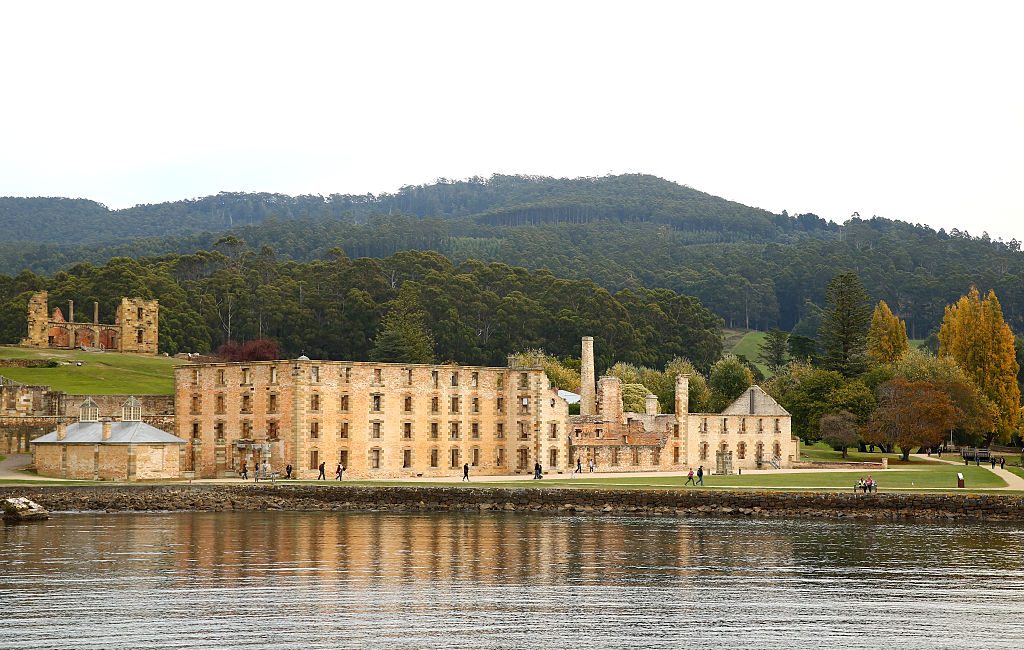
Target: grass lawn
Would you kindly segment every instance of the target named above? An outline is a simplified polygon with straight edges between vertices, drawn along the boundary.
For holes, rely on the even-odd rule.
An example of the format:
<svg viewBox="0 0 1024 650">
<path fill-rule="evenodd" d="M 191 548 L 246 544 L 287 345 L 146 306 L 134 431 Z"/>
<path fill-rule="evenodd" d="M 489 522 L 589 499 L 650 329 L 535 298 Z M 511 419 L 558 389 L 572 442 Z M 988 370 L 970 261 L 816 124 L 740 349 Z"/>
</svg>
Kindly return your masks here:
<svg viewBox="0 0 1024 650">
<path fill-rule="evenodd" d="M 74 394 L 174 394 L 173 366 L 182 362 L 168 357 L 104 352 L 86 352 L 79 350 L 41 350 L 13 347 L 0 346 L 0 358 L 52 359 L 59 362 L 70 361 L 72 365 L 61 365 L 55 368 L 0 368 L 0 375 L 21 383 L 49 385 L 55 389 Z M 80 360 L 81 366 L 73 365 Z"/>
<path fill-rule="evenodd" d="M 734 334 L 726 337 L 726 342 L 725 349 L 738 356 L 743 356 L 757 367 L 766 378 L 771 377 L 773 374 L 765 365 L 759 362 L 760 346 L 764 339 L 766 333 L 757 331 L 750 331 L 742 332 L 742 337 L 736 340 L 735 334 L 739 332 L 731 330 Z M 730 349 L 729 342 L 733 342 Z"/>
<path fill-rule="evenodd" d="M 1013 466 L 1007 465 L 1004 469 L 1024 479 L 1024 468 Z"/>
<path fill-rule="evenodd" d="M 904 462 L 898 453 L 891 454 L 860 452 L 855 448 L 849 448 L 845 462 L 880 462 L 882 458 L 888 458 L 890 467 L 895 465 L 908 466 L 912 465 L 919 466 L 937 464 L 944 464 L 937 460 L 922 459 L 911 457 L 909 461 Z M 802 461 L 825 462 L 844 462 L 841 452 L 835 451 L 824 442 L 818 442 L 812 445 L 801 444 L 801 453 L 800 457 Z M 952 460 L 959 460 L 955 454 L 946 456 Z"/>
</svg>

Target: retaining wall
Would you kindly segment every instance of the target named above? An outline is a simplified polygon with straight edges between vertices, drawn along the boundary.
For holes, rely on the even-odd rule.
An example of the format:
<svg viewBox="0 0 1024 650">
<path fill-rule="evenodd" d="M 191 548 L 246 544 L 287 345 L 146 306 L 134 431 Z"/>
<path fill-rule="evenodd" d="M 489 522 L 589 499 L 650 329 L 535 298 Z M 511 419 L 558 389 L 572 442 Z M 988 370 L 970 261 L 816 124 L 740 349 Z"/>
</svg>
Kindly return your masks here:
<svg viewBox="0 0 1024 650">
<path fill-rule="evenodd" d="M 121 511 L 176 510 L 203 511 L 243 510 L 248 511 L 277 510 L 516 511 L 532 512 L 696 516 L 713 515 L 744 516 L 902 519 L 900 518 L 1024 521 L 1024 497 L 1011 495 L 932 494 L 887 493 L 875 494 L 838 493 L 689 491 L 677 490 L 605 490 L 542 488 L 461 488 L 418 486 L 382 487 L 249 484 L 245 485 L 135 486 L 0 486 L 0 498 L 24 495 L 51 511 Z"/>
</svg>

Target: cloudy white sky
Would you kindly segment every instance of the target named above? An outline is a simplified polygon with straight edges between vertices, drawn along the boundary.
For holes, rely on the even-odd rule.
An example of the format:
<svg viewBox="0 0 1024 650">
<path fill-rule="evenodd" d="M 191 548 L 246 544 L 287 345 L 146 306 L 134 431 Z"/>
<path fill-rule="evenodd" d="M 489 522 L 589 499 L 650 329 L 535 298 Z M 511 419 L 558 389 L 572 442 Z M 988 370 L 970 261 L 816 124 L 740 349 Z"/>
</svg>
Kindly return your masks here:
<svg viewBox="0 0 1024 650">
<path fill-rule="evenodd" d="M 812 212 L 841 221 L 855 211 L 1024 240 L 1020 188 L 1024 173 L 1024 2 L 961 2 L 527 2 L 510 2 L 164 2 L 8 2 L 0 6 L 0 80 L 0 195 L 87 197 L 118 207 L 239 190 L 326 194 L 392 191 L 403 185 L 500 172 L 571 176 L 643 171 L 772 211 Z"/>
</svg>

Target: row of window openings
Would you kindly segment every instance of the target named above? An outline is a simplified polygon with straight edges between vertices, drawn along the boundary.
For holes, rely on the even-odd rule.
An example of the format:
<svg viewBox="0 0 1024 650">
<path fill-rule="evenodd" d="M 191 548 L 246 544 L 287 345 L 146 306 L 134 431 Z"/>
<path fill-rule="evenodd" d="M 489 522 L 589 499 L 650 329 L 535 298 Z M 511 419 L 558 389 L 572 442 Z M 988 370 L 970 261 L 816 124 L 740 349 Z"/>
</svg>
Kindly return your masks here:
<svg viewBox="0 0 1024 650">
<path fill-rule="evenodd" d="M 369 451 L 369 465 L 371 469 L 381 469 L 383 456 L 383 450 L 375 448 Z M 449 468 L 455 469 L 461 467 L 463 463 L 461 450 L 453 448 L 448 453 Z M 519 449 L 517 455 L 517 468 L 525 471 L 529 462 L 529 449 Z M 468 462 L 472 467 L 479 467 L 481 463 L 481 454 L 479 448 L 473 448 L 470 452 Z M 404 449 L 402 468 L 407 469 L 413 468 L 413 453 L 411 449 Z M 320 459 L 319 450 L 310 450 L 310 458 L 309 469 L 314 470 L 319 469 Z M 440 450 L 435 448 L 430 450 L 430 468 L 440 468 Z M 505 467 L 505 449 L 497 449 L 495 457 L 495 465 L 499 467 Z M 348 450 L 340 450 L 339 455 L 339 463 L 344 467 L 348 467 Z M 558 459 L 558 450 L 553 449 L 550 458 L 551 467 L 557 467 Z"/>
<path fill-rule="evenodd" d="M 740 442 L 737 447 L 737 460 L 746 460 L 747 448 L 746 443 Z M 700 447 L 700 460 L 704 461 L 708 460 L 710 449 L 708 443 L 702 443 Z M 756 446 L 755 451 L 755 458 L 758 462 L 762 462 L 764 458 L 764 450 L 763 443 L 758 442 Z M 781 443 L 777 441 L 773 443 L 773 454 L 777 457 L 781 457 L 782 451 Z M 719 451 L 728 452 L 728 443 L 723 443 Z"/>
<path fill-rule="evenodd" d="M 279 427 L 278 422 L 267 422 L 267 439 L 278 439 L 279 433 Z M 461 423 L 453 422 L 449 426 L 449 439 L 454 440 L 461 439 Z M 518 426 L 518 439 L 523 440 L 531 439 L 528 423 L 520 422 Z M 371 422 L 370 437 L 379 440 L 382 436 L 382 422 Z M 253 431 L 251 422 L 244 420 L 241 424 L 242 439 L 251 439 Z M 408 440 L 413 438 L 413 425 L 409 421 L 402 424 L 402 438 Z M 309 431 L 311 438 L 316 439 L 320 438 L 320 422 L 311 422 Z M 439 423 L 433 421 L 430 425 L 430 439 L 439 439 L 440 430 Z M 350 424 L 342 421 L 339 431 L 339 437 L 343 439 L 349 438 Z M 470 438 L 475 439 L 480 439 L 480 431 L 479 422 L 470 424 Z M 216 438 L 220 439 L 224 438 L 224 422 L 217 422 L 214 428 Z M 495 438 L 500 439 L 505 439 L 504 423 L 496 424 Z M 192 423 L 192 438 L 200 438 L 200 423 Z M 550 423 L 550 438 L 555 439 L 558 435 L 558 423 Z"/>
<path fill-rule="evenodd" d="M 383 412 L 384 396 L 380 394 L 372 394 L 370 406 L 370 412 Z M 253 396 L 244 394 L 241 398 L 240 413 L 253 413 Z M 226 399 L 224 395 L 219 394 L 215 396 L 214 414 L 226 414 Z M 267 413 L 275 413 L 279 412 L 279 400 L 277 394 L 269 394 L 267 404 Z M 449 412 L 453 414 L 462 413 L 462 397 L 452 397 L 449 404 L 450 408 Z M 310 398 L 310 411 L 317 412 L 321 410 L 321 398 L 319 394 L 313 394 Z M 191 414 L 201 414 L 201 395 L 192 395 Z M 519 404 L 519 414 L 530 414 L 530 398 L 522 397 Z M 340 399 L 340 412 L 350 412 L 350 395 L 342 395 Z M 403 411 L 408 413 L 413 411 L 413 398 L 406 395 L 403 399 Z M 480 399 L 475 397 L 470 400 L 470 413 L 476 414 L 480 412 Z M 440 400 L 436 396 L 431 398 L 431 413 L 440 413 Z M 502 415 L 505 411 L 505 403 L 504 398 L 497 398 L 496 403 L 497 412 Z"/>
<path fill-rule="evenodd" d="M 698 432 L 706 434 L 709 430 L 708 425 L 708 418 L 703 418 L 698 427 Z M 728 433 L 729 429 L 728 422 L 728 418 L 721 418 L 719 431 L 723 433 Z M 742 434 L 747 433 L 747 418 L 742 418 L 739 425 L 738 432 Z M 756 432 L 760 434 L 765 432 L 763 418 L 758 418 Z M 774 418 L 774 433 L 781 433 L 780 418 Z"/>
<path fill-rule="evenodd" d="M 241 385 L 252 385 L 252 369 L 243 367 Z M 383 385 L 383 370 L 377 367 L 373 372 L 373 384 L 378 385 Z M 343 367 L 339 372 L 340 378 L 346 383 L 351 382 L 351 367 Z M 519 389 L 525 389 L 529 387 L 529 373 L 519 373 Z M 320 367 L 314 365 L 310 370 L 310 380 L 315 383 L 320 382 Z M 460 384 L 460 372 L 451 372 L 449 378 L 450 386 L 457 388 Z M 470 375 L 469 385 L 472 389 L 479 387 L 479 373 L 473 371 Z M 226 369 L 218 369 L 217 381 L 218 385 L 227 385 Z M 433 388 L 440 388 L 440 372 L 435 370 L 431 374 L 431 380 Z M 278 368 L 271 365 L 269 383 L 274 384 L 278 383 Z M 413 369 L 404 369 L 406 385 L 413 385 Z M 193 384 L 198 385 L 200 381 L 200 369 L 196 368 L 193 372 Z M 500 374 L 496 378 L 496 386 L 499 390 L 504 387 L 504 376 Z"/>
</svg>

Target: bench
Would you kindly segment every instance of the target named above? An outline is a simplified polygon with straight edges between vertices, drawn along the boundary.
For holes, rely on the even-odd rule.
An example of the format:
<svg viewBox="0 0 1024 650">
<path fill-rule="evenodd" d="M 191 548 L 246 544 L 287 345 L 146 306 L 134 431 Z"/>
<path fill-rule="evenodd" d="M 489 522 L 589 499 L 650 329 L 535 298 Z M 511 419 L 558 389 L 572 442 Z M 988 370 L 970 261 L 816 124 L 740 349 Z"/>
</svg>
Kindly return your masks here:
<svg viewBox="0 0 1024 650">
<path fill-rule="evenodd" d="M 259 472 L 254 473 L 254 482 L 258 482 L 261 480 L 270 481 L 272 485 L 276 485 L 276 480 L 280 478 L 280 474 L 274 471 L 261 469 Z"/>
</svg>

